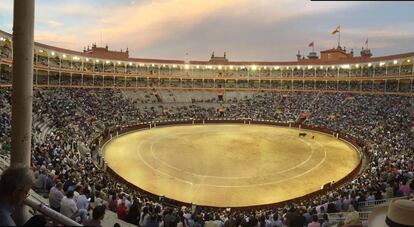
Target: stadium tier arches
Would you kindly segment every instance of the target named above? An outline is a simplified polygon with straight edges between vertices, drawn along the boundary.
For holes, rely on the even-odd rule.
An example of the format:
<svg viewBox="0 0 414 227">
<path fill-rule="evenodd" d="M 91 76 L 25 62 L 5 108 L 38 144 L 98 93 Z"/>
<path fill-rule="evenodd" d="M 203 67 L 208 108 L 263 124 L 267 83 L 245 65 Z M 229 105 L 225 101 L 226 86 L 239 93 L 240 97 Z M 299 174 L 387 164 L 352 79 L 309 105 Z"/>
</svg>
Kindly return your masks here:
<svg viewBox="0 0 414 227">
<path fill-rule="evenodd" d="M 183 89 L 188 90 L 215 90 L 218 96 L 224 91 L 239 90 L 274 91 L 289 92 L 293 91 L 304 92 L 338 92 L 380 94 L 412 95 L 414 84 L 413 66 L 414 52 L 378 57 L 372 57 L 369 49 L 364 49 L 360 52 L 360 56 L 354 56 L 353 49 L 350 53 L 341 46 L 320 52 L 320 57 L 312 55 L 307 58 L 298 54 L 296 61 L 282 62 L 265 62 L 255 61 L 249 62 L 229 61 L 226 55 L 222 56 L 212 55 L 209 61 L 196 61 L 133 58 L 129 56 L 129 51 L 114 51 L 104 47 L 93 46 L 82 51 L 75 51 L 35 42 L 34 51 L 34 74 L 33 81 L 35 87 L 75 87 L 98 88 L 135 89 L 154 89 L 154 94 L 159 90 Z M 0 30 L 0 57 L 1 71 L 0 86 L 11 86 L 12 44 L 11 34 Z"/>
</svg>

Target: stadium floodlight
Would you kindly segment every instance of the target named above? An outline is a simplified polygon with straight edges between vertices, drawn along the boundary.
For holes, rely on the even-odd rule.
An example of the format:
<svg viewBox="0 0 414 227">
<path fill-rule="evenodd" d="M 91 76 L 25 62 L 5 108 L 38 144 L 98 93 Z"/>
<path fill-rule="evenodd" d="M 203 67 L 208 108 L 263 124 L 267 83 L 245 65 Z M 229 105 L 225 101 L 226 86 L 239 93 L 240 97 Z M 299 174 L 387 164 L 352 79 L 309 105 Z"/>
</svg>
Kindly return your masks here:
<svg viewBox="0 0 414 227">
<path fill-rule="evenodd" d="M 379 65 L 381 67 L 385 65 L 385 62 L 380 62 Z"/>
<path fill-rule="evenodd" d="M 394 65 L 398 63 L 397 59 L 396 61 L 395 59 L 393 62 Z"/>
</svg>

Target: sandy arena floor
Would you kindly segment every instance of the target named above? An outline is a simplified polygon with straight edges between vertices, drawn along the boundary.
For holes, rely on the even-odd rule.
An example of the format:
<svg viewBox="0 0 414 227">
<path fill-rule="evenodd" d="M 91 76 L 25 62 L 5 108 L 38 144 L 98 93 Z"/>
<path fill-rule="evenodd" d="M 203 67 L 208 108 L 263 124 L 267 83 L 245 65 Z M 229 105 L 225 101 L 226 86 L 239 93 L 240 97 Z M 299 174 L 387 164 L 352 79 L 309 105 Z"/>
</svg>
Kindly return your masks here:
<svg viewBox="0 0 414 227">
<path fill-rule="evenodd" d="M 219 124 L 215 125 L 206 125 L 163 127 L 129 133 L 115 138 L 106 144 L 104 148 L 104 156 L 109 166 L 126 180 L 147 191 L 185 202 L 191 202 L 198 205 L 229 207 L 247 206 L 274 203 L 298 197 L 320 189 L 326 183 L 339 180 L 353 170 L 359 162 L 359 154 L 351 145 L 324 134 L 311 131 L 306 131 L 308 135 L 303 138 L 298 137 L 299 130 L 280 127 L 258 125 Z"/>
</svg>

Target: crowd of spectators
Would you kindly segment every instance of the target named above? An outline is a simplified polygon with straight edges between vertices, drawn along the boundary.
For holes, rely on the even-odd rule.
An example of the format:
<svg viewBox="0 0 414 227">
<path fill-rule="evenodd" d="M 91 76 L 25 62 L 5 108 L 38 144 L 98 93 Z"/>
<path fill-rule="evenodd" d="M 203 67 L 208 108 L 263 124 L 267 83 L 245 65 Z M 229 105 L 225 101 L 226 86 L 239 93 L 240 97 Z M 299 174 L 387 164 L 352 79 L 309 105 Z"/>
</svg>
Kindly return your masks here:
<svg viewBox="0 0 414 227">
<path fill-rule="evenodd" d="M 121 91 L 109 89 L 35 89 L 34 94 L 33 112 L 37 120 L 48 120 L 54 129 L 42 141 L 32 140 L 32 165 L 35 177 L 34 190 L 48 198 L 50 207 L 75 220 L 91 225 L 99 226 L 106 209 L 116 212 L 119 218 L 142 227 L 170 226 L 209 227 L 258 226 L 262 227 L 287 226 L 305 226 L 310 222 L 314 226 L 328 226 L 327 213 L 358 210 L 359 202 L 403 196 L 410 196 L 414 189 L 413 173 L 414 169 L 414 97 L 383 95 L 353 95 L 341 93 L 272 93 L 256 92 L 251 96 L 238 99 L 232 99 L 214 103 L 199 101 L 179 105 L 158 103 L 142 104 L 143 102 L 125 97 Z M 191 118 L 201 119 L 226 117 L 274 120 L 284 122 L 297 122 L 300 114 L 305 112 L 309 114 L 303 124 L 327 128 L 340 132 L 345 132 L 365 142 L 366 167 L 355 179 L 324 195 L 296 204 L 292 204 L 271 209 L 244 211 L 197 209 L 193 210 L 189 207 L 171 207 L 145 194 L 134 190 L 112 178 L 94 162 L 95 158 L 89 150 L 95 151 L 96 147 L 90 145 L 92 140 L 106 129 L 121 126 L 162 119 Z M 9 89 L 0 89 L 0 124 L 1 150 L 8 152 L 10 139 L 10 99 L 11 93 Z M 38 129 L 34 129 L 34 133 L 39 133 Z"/>
</svg>

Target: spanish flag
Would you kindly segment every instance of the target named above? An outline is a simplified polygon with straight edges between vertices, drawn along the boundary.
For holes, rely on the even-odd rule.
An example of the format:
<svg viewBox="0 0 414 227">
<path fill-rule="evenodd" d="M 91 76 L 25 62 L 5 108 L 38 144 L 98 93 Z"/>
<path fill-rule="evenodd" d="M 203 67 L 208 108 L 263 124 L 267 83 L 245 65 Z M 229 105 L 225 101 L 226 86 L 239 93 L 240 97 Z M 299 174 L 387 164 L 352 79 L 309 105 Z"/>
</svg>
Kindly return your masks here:
<svg viewBox="0 0 414 227">
<path fill-rule="evenodd" d="M 337 33 L 340 32 L 340 26 L 335 27 L 337 28 L 332 32 L 332 36 L 333 35 Z"/>
</svg>

